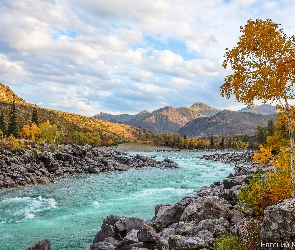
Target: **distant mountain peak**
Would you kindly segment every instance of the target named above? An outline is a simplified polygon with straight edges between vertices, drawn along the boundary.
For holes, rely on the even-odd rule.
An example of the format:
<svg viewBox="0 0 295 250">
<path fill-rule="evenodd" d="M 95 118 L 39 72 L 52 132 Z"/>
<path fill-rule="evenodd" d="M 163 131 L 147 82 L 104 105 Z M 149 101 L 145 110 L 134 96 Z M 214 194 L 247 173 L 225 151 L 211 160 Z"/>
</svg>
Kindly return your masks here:
<svg viewBox="0 0 295 250">
<path fill-rule="evenodd" d="M 248 108 L 248 107 L 240 109 L 239 112 L 245 112 L 259 114 L 266 115 L 275 114 L 276 112 L 276 108 L 277 107 L 266 104 L 265 104 L 258 106 L 259 105 L 254 105 Z"/>
<path fill-rule="evenodd" d="M 213 108 L 212 108 L 208 105 L 204 103 L 200 102 L 197 102 L 193 104 L 190 108 L 206 109 L 215 109 Z"/>
<path fill-rule="evenodd" d="M 150 112 L 146 110 L 144 110 L 139 113 L 137 114 L 149 114 Z"/>
</svg>

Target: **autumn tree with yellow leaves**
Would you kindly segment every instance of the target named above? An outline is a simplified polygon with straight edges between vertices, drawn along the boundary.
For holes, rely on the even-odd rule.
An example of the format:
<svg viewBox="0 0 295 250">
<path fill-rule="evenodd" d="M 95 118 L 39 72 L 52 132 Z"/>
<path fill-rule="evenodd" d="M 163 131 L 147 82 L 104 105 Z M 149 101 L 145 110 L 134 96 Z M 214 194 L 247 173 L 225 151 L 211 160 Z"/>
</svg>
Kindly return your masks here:
<svg viewBox="0 0 295 250">
<path fill-rule="evenodd" d="M 245 26 L 241 26 L 240 30 L 242 34 L 236 47 L 230 50 L 226 48 L 225 59 L 222 66 L 225 68 L 230 68 L 233 72 L 225 78 L 225 82 L 221 87 L 221 95 L 230 98 L 233 94 L 238 101 L 250 106 L 257 100 L 267 103 L 279 105 L 282 111 L 286 114 L 288 122 L 290 143 L 290 168 L 292 183 L 292 197 L 295 197 L 294 164 L 294 143 L 293 124 L 291 116 L 291 108 L 289 100 L 294 98 L 293 86 L 295 82 L 295 36 L 288 37 L 279 26 L 270 19 L 264 20 L 258 19 L 254 21 L 249 19 Z"/>
<path fill-rule="evenodd" d="M 23 126 L 21 133 L 20 131 L 20 136 L 25 139 L 31 140 L 35 142 L 36 142 L 36 139 L 40 136 L 40 132 L 41 132 L 39 127 L 34 123 L 30 124 L 32 125 L 27 124 Z"/>
</svg>

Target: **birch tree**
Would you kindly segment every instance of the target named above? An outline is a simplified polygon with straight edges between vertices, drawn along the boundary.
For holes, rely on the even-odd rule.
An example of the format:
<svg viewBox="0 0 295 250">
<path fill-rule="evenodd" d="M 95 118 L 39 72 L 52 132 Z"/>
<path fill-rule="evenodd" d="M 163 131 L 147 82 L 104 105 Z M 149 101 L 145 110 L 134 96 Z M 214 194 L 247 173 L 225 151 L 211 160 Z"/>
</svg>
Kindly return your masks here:
<svg viewBox="0 0 295 250">
<path fill-rule="evenodd" d="M 234 94 L 236 100 L 249 106 L 253 105 L 255 100 L 259 100 L 265 103 L 278 105 L 282 111 L 286 114 L 288 120 L 290 143 L 290 156 L 291 160 L 290 167 L 293 188 L 292 189 L 292 197 L 295 198 L 294 163 L 294 138 L 293 123 L 291 115 L 291 110 L 290 99 L 294 99 L 294 93 L 293 86 L 295 82 L 295 36 L 288 37 L 284 32 L 280 25 L 275 23 L 270 19 L 265 20 L 258 19 L 248 21 L 246 25 L 240 27 L 241 35 L 236 47 L 230 50 L 226 48 L 225 59 L 222 67 L 232 69 L 232 74 L 225 77 L 225 81 L 220 88 L 222 96 L 229 98 Z"/>
</svg>

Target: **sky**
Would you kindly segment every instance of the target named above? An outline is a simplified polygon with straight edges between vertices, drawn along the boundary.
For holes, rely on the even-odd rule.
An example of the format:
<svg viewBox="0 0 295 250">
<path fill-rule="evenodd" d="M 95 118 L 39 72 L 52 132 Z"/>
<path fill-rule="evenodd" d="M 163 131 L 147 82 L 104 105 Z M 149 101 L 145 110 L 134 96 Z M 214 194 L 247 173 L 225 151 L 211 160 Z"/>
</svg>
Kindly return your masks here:
<svg viewBox="0 0 295 250">
<path fill-rule="evenodd" d="M 240 34 L 240 26 L 244 26 L 249 19 L 269 19 L 280 24 L 288 36 L 295 35 L 295 2 L 291 0 L 131 0 L 12 0 L 0 0 L 0 81 L 10 87 L 15 93 L 28 102 L 44 107 L 90 116 L 103 112 L 114 114 L 126 113 L 134 114 L 143 110 L 152 111 L 165 106 L 181 107 L 190 106 L 196 102 L 202 102 L 219 109 L 237 110 L 245 106 L 235 101 L 234 97 L 227 99 L 220 96 L 220 88 L 230 71 L 221 67 L 224 58 L 225 48 L 232 48 L 237 45 Z"/>
</svg>

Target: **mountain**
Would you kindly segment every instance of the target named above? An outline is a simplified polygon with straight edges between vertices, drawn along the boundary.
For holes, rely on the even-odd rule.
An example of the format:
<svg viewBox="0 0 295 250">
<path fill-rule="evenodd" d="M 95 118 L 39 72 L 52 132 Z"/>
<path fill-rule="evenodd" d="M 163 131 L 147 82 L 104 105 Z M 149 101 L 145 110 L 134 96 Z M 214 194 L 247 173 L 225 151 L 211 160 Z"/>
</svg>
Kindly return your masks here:
<svg viewBox="0 0 295 250">
<path fill-rule="evenodd" d="M 267 115 L 276 114 L 276 108 L 277 107 L 266 104 L 265 104 L 258 106 L 259 105 L 254 105 L 249 108 L 243 108 L 238 112 L 248 112 L 258 114 Z"/>
<path fill-rule="evenodd" d="M 3 102 L 11 103 L 14 102 L 17 104 L 21 104 L 29 106 L 35 106 L 33 105 L 28 103 L 24 100 L 16 95 L 9 87 L 2 83 L 0 83 L 0 101 Z"/>
<path fill-rule="evenodd" d="M 143 111 L 135 115 L 121 114 L 123 115 L 113 115 L 101 113 L 93 117 L 99 119 L 106 120 L 114 122 L 127 124 L 133 126 L 143 128 L 152 131 L 156 133 L 164 133 L 162 132 L 176 133 L 182 127 L 187 123 L 199 117 L 211 116 L 221 111 L 210 107 L 206 104 L 197 102 L 190 107 L 182 107 L 176 108 L 169 106 L 152 111 L 154 112 Z"/>
<path fill-rule="evenodd" d="M 9 87 L 1 83 L 0 84 L 0 112 L 4 112 L 8 122 L 9 116 L 13 101 L 15 104 L 17 109 L 18 123 L 20 127 L 26 124 L 30 124 L 31 122 L 33 108 L 36 107 L 40 124 L 48 120 L 49 120 L 51 124 L 55 124 L 64 129 L 66 137 L 75 131 L 86 133 L 99 134 L 103 144 L 111 139 L 115 142 L 136 141 L 150 141 L 154 135 L 150 132 L 145 130 L 122 124 L 113 123 L 84 116 L 72 113 L 64 112 L 57 110 L 53 110 L 39 107 L 36 105 L 28 103 L 24 100 L 16 95 Z"/>
<path fill-rule="evenodd" d="M 230 135 L 243 135 L 245 134 L 250 135 L 254 135 L 256 131 L 258 125 L 262 126 L 266 126 L 269 119 L 276 119 L 276 115 L 270 115 L 266 116 L 264 115 L 246 112 L 231 111 L 227 110 L 222 111 L 210 117 L 203 117 L 195 119 L 179 129 L 179 134 L 183 136 L 185 135 L 189 137 L 204 136 L 215 136 L 219 135 L 223 136 Z"/>
<path fill-rule="evenodd" d="M 126 124 L 134 115 L 124 114 L 115 115 L 109 114 L 102 112 L 101 113 L 94 116 L 94 117 L 92 118 L 99 119 L 106 121 Z"/>
</svg>

